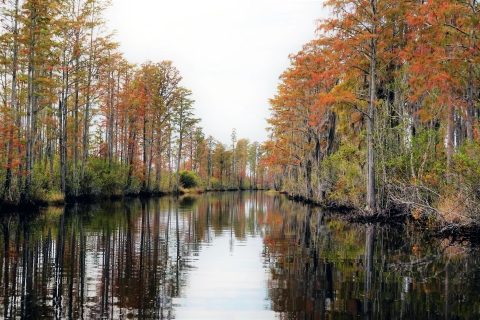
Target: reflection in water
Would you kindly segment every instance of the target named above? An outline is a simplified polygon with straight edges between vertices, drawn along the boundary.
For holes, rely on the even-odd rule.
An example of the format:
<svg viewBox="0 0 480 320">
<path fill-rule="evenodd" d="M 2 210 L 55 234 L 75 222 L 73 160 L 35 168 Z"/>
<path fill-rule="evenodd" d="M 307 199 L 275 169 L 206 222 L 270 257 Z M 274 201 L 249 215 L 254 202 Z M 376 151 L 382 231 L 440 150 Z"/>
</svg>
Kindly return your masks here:
<svg viewBox="0 0 480 320">
<path fill-rule="evenodd" d="M 98 205 L 81 208 L 77 205 L 64 209 L 51 208 L 32 219 L 15 215 L 2 218 L 3 248 L 0 252 L 2 260 L 3 318 L 52 318 L 93 319 L 100 318 L 117 319 L 128 318 L 151 319 L 171 319 L 175 317 L 174 299 L 184 295 L 188 274 L 192 270 L 190 257 L 196 255 L 216 238 L 225 235 L 232 247 L 235 238 L 241 241 L 248 237 L 259 237 L 260 229 L 257 222 L 256 199 L 253 195 L 245 199 L 242 193 L 227 193 L 219 195 L 190 196 L 177 199 L 172 197 L 143 201 L 137 199 L 123 202 L 104 202 Z"/>
<path fill-rule="evenodd" d="M 408 225 L 399 230 L 388 226 L 354 225 L 324 215 L 320 209 L 293 203 L 280 196 L 256 192 L 233 192 L 173 198 L 108 202 L 83 207 L 77 205 L 64 209 L 50 208 L 38 216 L 14 215 L 1 217 L 0 274 L 2 278 L 0 290 L 3 302 L 0 317 L 7 319 L 19 318 L 92 319 L 180 319 L 192 316 L 204 318 L 223 318 L 232 313 L 245 318 L 320 319 L 476 319 L 480 313 L 480 258 L 474 249 L 458 246 L 448 240 L 438 241 Z"/>
<path fill-rule="evenodd" d="M 371 305 L 370 301 L 372 294 L 372 279 L 374 268 L 374 253 L 375 231 L 375 226 L 368 225 L 366 233 L 365 256 L 365 285 L 364 294 L 365 298 L 364 303 L 364 313 L 367 319 L 371 319 Z"/>
<path fill-rule="evenodd" d="M 476 249 L 462 247 L 447 240 L 439 241 L 408 225 L 399 229 L 387 226 L 355 225 L 323 216 L 319 209 L 310 209 L 278 198 L 276 204 L 268 212 L 268 221 L 265 226 L 265 259 L 271 271 L 271 277 L 268 286 L 273 309 L 284 319 L 477 319 L 480 314 L 480 259 Z"/>
</svg>

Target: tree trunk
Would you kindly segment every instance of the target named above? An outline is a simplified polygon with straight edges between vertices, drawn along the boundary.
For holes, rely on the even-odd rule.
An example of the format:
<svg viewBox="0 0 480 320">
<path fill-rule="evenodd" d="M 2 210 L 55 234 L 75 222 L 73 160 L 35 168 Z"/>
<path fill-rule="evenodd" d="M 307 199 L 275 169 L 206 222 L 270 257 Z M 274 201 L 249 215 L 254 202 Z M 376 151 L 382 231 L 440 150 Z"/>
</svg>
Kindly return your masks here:
<svg viewBox="0 0 480 320">
<path fill-rule="evenodd" d="M 372 212 L 376 210 L 376 201 L 375 178 L 374 146 L 374 129 L 375 121 L 374 123 L 376 96 L 376 51 L 377 47 L 376 38 L 372 38 L 371 41 L 370 72 L 369 101 L 367 123 L 367 211 Z M 376 4 L 374 0 L 371 1 L 371 6 L 373 14 L 376 15 Z M 377 33 L 375 25 L 373 27 L 373 34 Z"/>
<path fill-rule="evenodd" d="M 66 187 L 66 181 L 68 173 L 67 145 L 67 106 L 69 86 L 69 74 L 68 70 L 63 70 L 63 77 L 65 88 L 62 93 L 59 103 L 60 121 L 61 128 L 60 133 L 60 152 L 61 190 L 65 197 L 67 192 Z M 66 61 L 65 57 L 64 59 L 65 63 Z"/>
<path fill-rule="evenodd" d="M 171 190 L 172 184 L 172 172 L 171 147 L 171 131 L 169 134 L 169 138 L 167 154 L 168 162 L 169 182 L 169 186 L 168 184 L 169 190 Z"/>
<path fill-rule="evenodd" d="M 36 11 L 34 8 L 31 13 L 30 24 L 30 38 L 28 59 L 27 88 L 27 99 L 26 136 L 27 140 L 26 157 L 26 180 L 24 190 L 24 200 L 29 201 L 31 196 L 30 192 L 33 170 L 33 154 L 34 146 L 33 135 L 34 117 L 35 101 L 34 90 L 35 67 L 34 63 L 35 53 L 35 39 L 36 17 Z"/>
<path fill-rule="evenodd" d="M 160 191 L 161 187 L 161 154 L 160 152 L 157 156 L 156 170 L 155 183 L 155 187 L 157 191 Z"/>
<path fill-rule="evenodd" d="M 180 121 L 179 141 L 179 146 L 177 159 L 176 178 L 175 193 L 178 193 L 179 187 L 179 179 L 180 163 L 181 159 L 182 143 L 183 136 L 182 131 L 182 126 Z"/>
<path fill-rule="evenodd" d="M 8 144 L 7 162 L 6 171 L 6 176 L 4 190 L 2 199 L 12 201 L 11 187 L 12 177 L 12 167 L 13 147 L 14 131 L 15 111 L 16 89 L 18 61 L 18 38 L 17 40 L 18 32 L 18 0 L 15 0 L 15 8 L 13 34 L 13 49 L 12 72 L 12 86 L 10 98 L 10 138 Z"/>
<path fill-rule="evenodd" d="M 114 119 L 113 103 L 114 89 L 113 71 L 109 76 L 109 82 L 110 82 L 108 90 L 109 97 L 108 98 L 108 139 L 107 137 L 108 151 L 109 162 L 110 168 L 113 163 L 113 139 L 114 131 L 113 129 Z"/>
<path fill-rule="evenodd" d="M 305 166 L 305 172 L 306 186 L 307 190 L 306 197 L 308 199 L 312 199 L 313 197 L 313 190 L 311 180 L 312 167 L 312 163 L 310 159 L 309 158 L 306 162 Z"/>
<path fill-rule="evenodd" d="M 474 139 L 473 121 L 475 105 L 473 97 L 474 86 L 473 85 L 473 68 L 472 64 L 470 64 L 469 69 L 469 75 L 467 87 L 467 99 L 466 122 L 466 130 L 467 138 L 468 142 L 472 142 Z"/>
<path fill-rule="evenodd" d="M 447 108 L 449 108 L 448 116 L 447 133 L 447 169 L 449 170 L 451 167 L 451 162 L 453 157 L 455 141 L 454 143 L 454 123 L 455 109 L 453 105 L 451 105 Z"/>
<path fill-rule="evenodd" d="M 146 180 L 147 178 L 147 190 L 151 190 L 151 184 L 150 180 L 151 174 L 151 170 L 153 162 L 153 121 L 152 123 L 152 134 L 149 140 L 149 151 L 148 160 L 147 175 Z"/>
<path fill-rule="evenodd" d="M 74 50 L 75 52 L 75 85 L 74 91 L 75 89 L 74 112 L 74 137 L 73 149 L 74 147 L 73 154 L 74 160 L 72 173 L 73 175 L 73 194 L 75 197 L 78 196 L 78 136 L 79 124 L 78 117 L 79 109 L 78 111 L 79 105 L 79 67 L 80 61 L 79 52 L 80 48 L 78 48 L 79 39 L 78 30 L 75 35 L 76 37 L 76 41 Z"/>
<path fill-rule="evenodd" d="M 147 138 L 146 136 L 147 132 L 146 126 L 147 128 L 146 108 L 146 105 L 145 108 L 143 118 L 143 134 L 142 138 L 143 144 L 143 175 L 142 188 L 142 192 L 146 192 L 147 185 L 146 180 L 148 179 L 147 174 Z"/>
<path fill-rule="evenodd" d="M 83 181 L 85 176 L 85 169 L 87 156 L 88 152 L 89 138 L 89 132 L 90 102 L 91 96 L 90 98 L 90 93 L 92 74 L 91 59 L 90 57 L 89 63 L 87 79 L 86 95 L 86 99 L 84 117 L 83 125 L 82 148 L 81 171 L 81 176 L 80 180 Z"/>
<path fill-rule="evenodd" d="M 130 189 L 132 181 L 133 170 L 135 151 L 135 149 L 136 131 L 134 127 L 135 125 L 134 120 L 130 120 L 129 123 L 130 126 L 128 144 L 127 150 L 128 168 L 128 172 L 126 186 L 127 190 Z"/>
</svg>

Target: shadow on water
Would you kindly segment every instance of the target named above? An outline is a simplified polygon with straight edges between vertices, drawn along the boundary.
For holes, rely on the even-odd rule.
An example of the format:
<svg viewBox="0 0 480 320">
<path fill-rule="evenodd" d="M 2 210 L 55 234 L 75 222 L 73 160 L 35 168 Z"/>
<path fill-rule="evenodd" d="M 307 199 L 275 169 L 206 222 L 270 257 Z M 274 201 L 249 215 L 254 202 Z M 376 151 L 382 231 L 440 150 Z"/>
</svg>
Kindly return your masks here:
<svg viewBox="0 0 480 320">
<path fill-rule="evenodd" d="M 408 224 L 401 227 L 351 224 L 334 218 L 318 209 L 292 202 L 281 196 L 255 192 L 228 192 L 144 200 L 108 201 L 94 205 L 50 208 L 38 215 L 13 214 L 1 217 L 1 236 L 0 264 L 2 305 L 0 318 L 9 319 L 98 319 L 175 319 L 175 299 L 187 295 L 187 284 L 195 268 L 192 264 L 206 247 L 212 246 L 215 238 L 228 237 L 232 252 L 236 243 L 247 244 L 247 239 L 260 237 L 264 245 L 258 256 L 268 276 L 264 285 L 270 308 L 281 319 L 475 319 L 480 315 L 480 259 L 477 249 L 466 243 L 459 244 L 448 239 L 436 239 Z"/>
</svg>

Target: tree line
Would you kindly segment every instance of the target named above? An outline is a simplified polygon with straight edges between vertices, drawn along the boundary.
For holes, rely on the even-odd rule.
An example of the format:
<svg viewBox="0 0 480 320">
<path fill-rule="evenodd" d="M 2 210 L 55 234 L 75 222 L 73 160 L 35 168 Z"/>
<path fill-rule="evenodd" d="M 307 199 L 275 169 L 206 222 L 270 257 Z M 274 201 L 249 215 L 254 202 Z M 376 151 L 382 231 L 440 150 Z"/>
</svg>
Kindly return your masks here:
<svg viewBox="0 0 480 320">
<path fill-rule="evenodd" d="M 180 84 L 182 77 L 172 61 L 146 62 L 139 66 L 125 60 L 112 33 L 107 29 L 103 13 L 110 4 L 108 0 L 6 0 L 1 2 L 0 66 L 0 201 L 16 204 L 40 200 L 64 199 L 69 197 L 171 192 L 177 192 L 182 183 L 181 169 L 190 171 L 198 185 L 205 188 L 256 187 L 261 178 L 260 146 L 243 139 L 233 141 L 231 148 L 210 137 L 205 137 L 194 115 L 192 92 Z"/>
<path fill-rule="evenodd" d="M 265 163 L 268 167 L 270 183 L 278 189 L 282 189 L 293 195 L 332 205 L 353 207 L 371 213 L 396 208 L 408 209 L 417 217 L 426 215 L 452 223 L 470 222 L 478 216 L 480 145 L 479 137 L 480 95 L 480 8 L 476 0 L 419 1 L 361 0 L 329 0 L 324 4 L 330 13 L 328 17 L 318 20 L 316 39 L 304 45 L 301 51 L 290 56 L 291 66 L 281 75 L 277 93 L 271 100 L 270 138 L 265 144 Z"/>
</svg>

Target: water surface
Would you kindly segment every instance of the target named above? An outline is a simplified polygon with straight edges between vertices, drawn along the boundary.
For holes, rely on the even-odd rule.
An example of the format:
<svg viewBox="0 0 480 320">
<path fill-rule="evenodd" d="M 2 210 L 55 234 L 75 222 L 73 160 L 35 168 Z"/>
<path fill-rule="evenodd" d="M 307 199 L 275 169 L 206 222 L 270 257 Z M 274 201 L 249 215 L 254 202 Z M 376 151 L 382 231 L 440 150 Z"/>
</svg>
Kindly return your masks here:
<svg viewBox="0 0 480 320">
<path fill-rule="evenodd" d="M 428 232 L 408 223 L 402 226 L 354 225 L 331 217 L 320 210 L 289 201 L 285 197 L 259 192 L 229 192 L 143 200 L 138 199 L 47 209 L 38 214 L 20 214 L 1 217 L 0 273 L 2 278 L 0 293 L 3 303 L 0 316 L 6 319 L 32 318 L 61 319 L 476 319 L 480 317 L 480 258 L 477 249 L 469 243 L 429 237 Z"/>
</svg>

